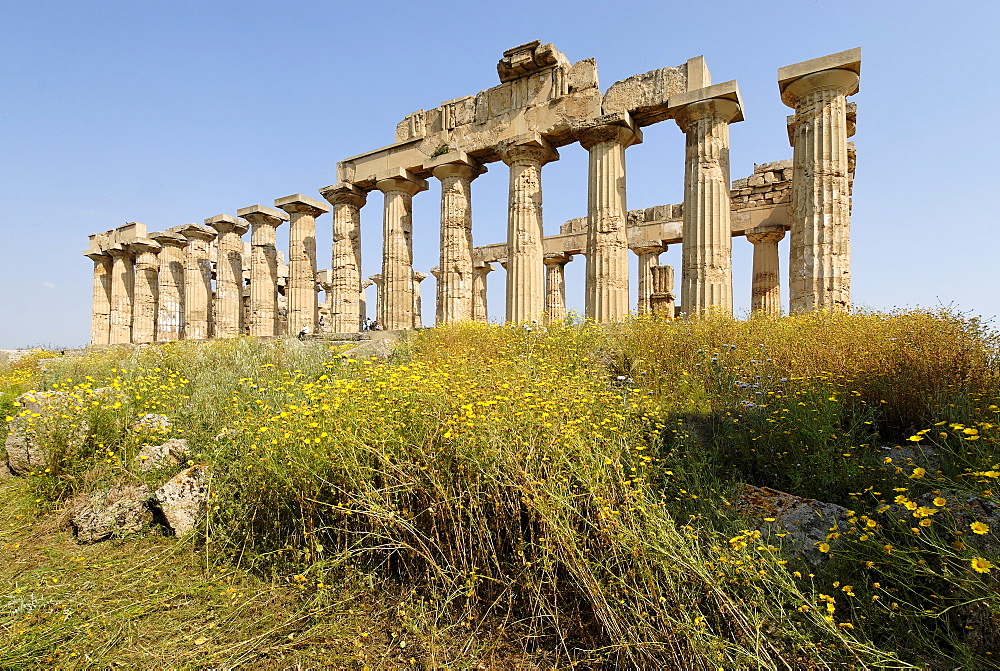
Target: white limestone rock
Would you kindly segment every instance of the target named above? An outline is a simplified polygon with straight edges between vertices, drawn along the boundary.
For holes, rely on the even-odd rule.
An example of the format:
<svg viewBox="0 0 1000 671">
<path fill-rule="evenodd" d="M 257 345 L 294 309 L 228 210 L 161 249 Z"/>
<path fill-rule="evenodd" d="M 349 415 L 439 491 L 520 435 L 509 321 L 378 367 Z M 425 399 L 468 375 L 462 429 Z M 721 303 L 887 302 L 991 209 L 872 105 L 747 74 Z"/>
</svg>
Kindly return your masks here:
<svg viewBox="0 0 1000 671">
<path fill-rule="evenodd" d="M 154 432 L 165 432 L 170 429 L 172 425 L 170 421 L 166 416 L 152 413 L 147 413 L 135 421 L 133 428 L 134 431 Z"/>
<path fill-rule="evenodd" d="M 71 522 L 78 542 L 82 544 L 91 544 L 112 538 L 140 533 L 152 520 L 152 514 L 148 506 L 149 490 L 145 485 L 131 485 L 112 488 L 79 497 L 73 507 Z"/>
<path fill-rule="evenodd" d="M 155 491 L 154 499 L 168 525 L 176 536 L 182 536 L 193 530 L 207 509 L 208 495 L 208 467 L 204 465 L 196 465 L 182 471 Z"/>
<path fill-rule="evenodd" d="M 185 459 L 188 453 L 188 441 L 184 439 L 173 438 L 160 445 L 144 445 L 135 458 L 134 462 L 137 469 L 141 472 L 146 472 L 179 464 Z"/>
<path fill-rule="evenodd" d="M 44 416 L 32 418 L 36 421 L 30 422 L 28 417 L 20 413 L 9 423 L 8 432 L 5 442 L 7 465 L 13 475 L 22 475 L 38 469 L 44 469 L 51 464 L 53 447 L 59 446 L 71 451 L 82 444 L 89 432 L 89 423 L 81 416 L 78 421 L 60 421 L 55 426 L 47 425 L 41 421 L 46 413 L 58 411 L 62 414 L 76 415 L 76 411 L 68 409 L 77 402 L 65 392 L 27 392 L 17 399 L 23 411 Z"/>
</svg>

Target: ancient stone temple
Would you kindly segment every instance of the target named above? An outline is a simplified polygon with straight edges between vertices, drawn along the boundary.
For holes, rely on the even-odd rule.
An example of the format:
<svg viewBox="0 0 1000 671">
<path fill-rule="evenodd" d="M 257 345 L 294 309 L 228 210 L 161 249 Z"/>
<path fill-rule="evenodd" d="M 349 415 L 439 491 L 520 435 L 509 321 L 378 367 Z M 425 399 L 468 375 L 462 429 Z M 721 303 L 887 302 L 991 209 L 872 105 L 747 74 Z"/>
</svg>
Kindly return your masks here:
<svg viewBox="0 0 1000 671">
<path fill-rule="evenodd" d="M 254 205 L 153 234 L 137 222 L 91 236 L 86 255 L 94 261 L 92 344 L 102 344 L 252 335 L 261 336 L 358 332 L 368 317 L 364 289 L 375 283 L 377 323 L 384 329 L 418 329 L 424 321 L 420 282 L 434 275 L 434 323 L 486 320 L 486 279 L 497 263 L 506 270 L 506 322 L 516 323 L 562 318 L 566 313 L 565 265 L 580 254 L 585 262 L 585 316 L 598 322 L 618 322 L 633 314 L 692 315 L 711 312 L 733 313 L 732 238 L 744 236 L 753 248 L 753 277 L 745 284 L 754 312 L 780 314 L 782 272 L 787 272 L 791 311 L 846 310 L 850 305 L 850 223 L 856 108 L 846 98 L 858 92 L 860 48 L 780 68 L 777 77 L 781 100 L 795 111 L 786 121 L 793 159 L 756 165 L 752 176 L 730 181 L 729 125 L 743 120 L 743 106 L 736 80 L 714 84 L 702 56 L 620 80 L 601 92 L 593 58 L 572 63 L 552 45 L 536 41 L 507 50 L 497 65 L 499 85 L 407 115 L 396 127 L 394 143 L 339 161 L 335 184 L 318 189 L 321 200 L 300 193 L 276 199 L 273 207 Z M 626 149 L 643 141 L 643 127 L 672 120 L 685 137 L 683 203 L 627 209 Z M 578 142 L 589 154 L 586 216 L 547 228 L 542 217 L 544 166 L 559 159 L 559 148 Z M 510 173 L 506 241 L 474 245 L 473 183 L 493 162 Z M 361 208 L 379 191 L 383 208 L 381 268 L 365 280 L 361 261 Z M 415 229 L 440 239 L 440 257 L 434 268 L 415 269 L 412 242 Z M 414 221 L 412 201 L 433 186 L 440 194 L 440 221 Z M 333 237 L 329 269 L 318 270 L 317 218 L 331 212 Z M 674 267 L 659 262 L 670 246 L 679 246 L 679 295 L 674 295 Z M 789 253 L 783 268 L 778 244 L 788 231 Z M 638 277 L 629 277 L 629 252 L 638 256 Z M 275 244 L 288 235 L 287 265 Z M 630 282 L 638 286 L 638 303 L 630 304 Z"/>
</svg>

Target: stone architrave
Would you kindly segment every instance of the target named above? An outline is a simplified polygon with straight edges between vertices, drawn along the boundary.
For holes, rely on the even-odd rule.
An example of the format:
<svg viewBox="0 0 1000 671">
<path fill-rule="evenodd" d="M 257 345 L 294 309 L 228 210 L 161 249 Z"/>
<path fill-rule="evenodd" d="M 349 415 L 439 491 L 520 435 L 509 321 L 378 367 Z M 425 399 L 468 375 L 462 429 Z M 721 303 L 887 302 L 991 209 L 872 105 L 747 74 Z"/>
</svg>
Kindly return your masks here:
<svg viewBox="0 0 1000 671">
<path fill-rule="evenodd" d="M 589 122 L 577 130 L 577 138 L 589 154 L 587 243 L 586 251 L 585 315 L 600 323 L 620 321 L 629 313 L 629 288 L 625 148 L 642 141 L 642 135 L 627 113 L 618 113 Z"/>
<path fill-rule="evenodd" d="M 133 307 L 132 324 L 132 342 L 140 344 L 154 342 L 156 338 L 156 319 L 158 307 L 158 286 L 159 264 L 157 254 L 160 249 L 160 244 L 151 239 L 139 238 L 126 243 L 135 258 L 134 273 Z"/>
<path fill-rule="evenodd" d="M 407 170 L 397 169 L 379 173 L 376 188 L 384 194 L 383 229 L 383 257 L 381 290 L 379 294 L 379 321 L 385 330 L 413 329 L 414 320 L 412 226 L 412 196 L 428 188 L 426 181 L 417 177 Z"/>
<path fill-rule="evenodd" d="M 544 255 L 543 260 L 546 270 L 546 279 L 545 312 L 549 321 L 558 321 L 564 318 L 566 313 L 565 265 L 572 260 L 572 256 L 564 253 L 550 253 Z"/>
<path fill-rule="evenodd" d="M 653 284 L 653 291 L 650 297 L 651 310 L 654 315 L 672 319 L 675 314 L 674 271 L 673 267 L 668 265 L 651 267 L 651 272 Z"/>
<path fill-rule="evenodd" d="M 366 279 L 361 282 L 359 306 L 359 324 L 365 324 L 368 319 L 366 292 L 367 288 L 373 286 L 374 282 L 370 279 Z"/>
<path fill-rule="evenodd" d="M 638 283 L 637 314 L 648 314 L 652 311 L 650 299 L 653 292 L 652 268 L 659 264 L 659 255 L 667 250 L 667 245 L 648 241 L 632 247 L 632 251 L 638 256 Z"/>
<path fill-rule="evenodd" d="M 494 270 L 490 263 L 477 262 L 473 269 L 473 321 L 484 322 L 488 322 L 487 299 L 487 275 Z"/>
<path fill-rule="evenodd" d="M 281 223 L 289 220 L 289 215 L 280 210 L 260 205 L 255 205 L 237 210 L 237 216 L 248 221 L 251 227 L 251 241 L 249 329 L 250 335 L 271 337 L 279 335 L 278 294 L 278 256 L 276 248 L 276 229 Z"/>
<path fill-rule="evenodd" d="M 179 231 L 188 241 L 185 257 L 185 287 L 184 291 L 185 309 L 185 339 L 206 339 L 211 337 L 212 299 L 212 270 L 210 256 L 210 244 L 215 238 L 215 233 L 212 229 L 202 225 L 192 223 L 185 226 Z"/>
<path fill-rule="evenodd" d="M 778 243 L 785 235 L 784 227 L 778 225 L 770 226 L 764 225 L 747 231 L 746 237 L 753 245 L 751 310 L 765 315 L 774 316 L 780 315 L 781 311 L 779 263 Z"/>
<path fill-rule="evenodd" d="M 681 284 L 681 300 L 687 314 L 694 315 L 708 311 L 731 315 L 733 307 L 732 286 L 730 178 L 729 153 L 729 123 L 742 120 L 742 108 L 736 82 L 731 81 L 671 97 L 671 108 L 676 106 L 675 119 L 686 136 Z"/>
<path fill-rule="evenodd" d="M 452 151 L 430 160 L 424 164 L 441 183 L 440 250 L 436 290 L 436 323 L 443 324 L 472 319 L 473 287 L 473 248 L 471 194 L 471 181 L 485 171 L 485 167 L 462 151 Z"/>
<path fill-rule="evenodd" d="M 89 250 L 85 255 L 94 262 L 92 306 L 91 345 L 105 345 L 110 342 L 112 293 L 113 258 L 108 254 Z"/>
<path fill-rule="evenodd" d="M 111 290 L 111 303 L 109 337 L 109 342 L 113 344 L 130 343 L 132 328 L 132 309 L 134 282 L 134 257 L 130 251 L 120 244 L 116 244 L 109 247 L 108 252 L 112 259 Z"/>
<path fill-rule="evenodd" d="M 320 193 L 333 207 L 333 233 L 331 275 L 331 288 L 328 300 L 330 315 L 330 331 L 338 333 L 358 332 L 361 297 L 361 281 L 360 210 L 366 203 L 367 193 L 350 183 L 339 183 L 322 189 Z"/>
<path fill-rule="evenodd" d="M 540 320 L 544 311 L 544 267 L 541 171 L 543 165 L 558 159 L 558 151 L 537 132 L 501 142 L 495 150 L 510 170 L 508 213 L 506 304 L 506 322 L 519 323 Z"/>
<path fill-rule="evenodd" d="M 183 235 L 167 232 L 153 233 L 150 237 L 160 245 L 158 256 L 159 267 L 158 274 L 158 304 L 156 322 L 156 341 L 175 341 L 184 337 L 184 287 L 185 283 L 184 256 L 187 240 Z"/>
<path fill-rule="evenodd" d="M 330 211 L 330 207 L 326 204 L 300 194 L 295 194 L 274 201 L 275 206 L 287 212 L 290 217 L 288 271 L 288 278 L 286 286 L 286 296 L 288 300 L 288 334 L 295 335 L 306 329 L 311 333 L 317 331 L 318 307 L 315 283 L 317 265 L 316 256 L 316 217 Z"/>
<path fill-rule="evenodd" d="M 218 235 L 216 245 L 217 252 L 214 330 L 214 337 L 236 337 L 244 333 L 242 301 L 243 286 L 244 242 L 242 238 L 249 228 L 245 221 L 227 214 L 220 214 L 204 220 L 205 224 L 214 229 Z"/>
<path fill-rule="evenodd" d="M 789 286 L 790 310 L 794 313 L 815 310 L 848 310 L 850 306 L 850 164 L 847 139 L 854 132 L 848 119 L 847 98 L 859 90 L 861 49 L 855 49 L 778 69 L 778 77 L 782 101 L 796 111 L 788 126 L 793 150 L 793 177 L 792 181 Z"/>
<path fill-rule="evenodd" d="M 417 329 L 423 328 L 421 291 L 420 286 L 421 282 L 430 275 L 418 271 L 413 273 L 413 323 L 412 328 Z"/>
</svg>

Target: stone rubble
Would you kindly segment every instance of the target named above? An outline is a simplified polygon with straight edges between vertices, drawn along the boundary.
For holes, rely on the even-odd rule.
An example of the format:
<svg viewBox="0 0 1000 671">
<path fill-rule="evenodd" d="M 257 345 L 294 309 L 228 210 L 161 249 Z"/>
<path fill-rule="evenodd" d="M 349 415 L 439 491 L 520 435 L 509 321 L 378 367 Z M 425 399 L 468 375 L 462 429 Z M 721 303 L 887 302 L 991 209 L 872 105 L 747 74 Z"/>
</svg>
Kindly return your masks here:
<svg viewBox="0 0 1000 671">
<path fill-rule="evenodd" d="M 208 467 L 204 465 L 195 465 L 179 473 L 155 491 L 153 497 L 156 506 L 174 534 L 179 537 L 186 534 L 195 528 L 207 509 L 208 497 Z"/>
</svg>

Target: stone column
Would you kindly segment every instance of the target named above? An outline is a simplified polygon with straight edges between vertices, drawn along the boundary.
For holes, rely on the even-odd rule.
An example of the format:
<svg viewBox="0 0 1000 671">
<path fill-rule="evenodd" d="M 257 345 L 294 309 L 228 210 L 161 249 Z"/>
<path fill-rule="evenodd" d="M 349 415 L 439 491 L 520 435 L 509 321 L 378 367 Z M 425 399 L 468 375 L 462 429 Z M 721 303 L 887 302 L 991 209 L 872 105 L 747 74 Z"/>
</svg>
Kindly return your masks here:
<svg viewBox="0 0 1000 671">
<path fill-rule="evenodd" d="M 444 323 L 442 319 L 442 304 L 440 298 L 440 293 L 439 289 L 441 281 L 442 272 L 439 266 L 434 266 L 429 271 L 430 275 L 434 276 L 436 281 L 436 287 L 435 316 L 435 324 L 440 324 Z M 471 291 L 470 293 L 470 304 L 471 302 Z"/>
<path fill-rule="evenodd" d="M 184 335 L 185 339 L 206 339 L 211 336 L 212 298 L 212 271 L 209 244 L 215 237 L 215 232 L 206 226 L 195 224 L 189 224 L 179 231 L 188 241 L 185 257 L 185 286 L 184 290 L 185 310 L 185 318 Z"/>
<path fill-rule="evenodd" d="M 460 151 L 453 151 L 428 161 L 424 165 L 441 183 L 440 254 L 436 287 L 436 321 L 440 324 L 472 319 L 473 249 L 471 202 L 471 181 L 486 170 L 479 162 Z"/>
<path fill-rule="evenodd" d="M 859 91 L 860 48 L 779 69 L 778 75 L 782 101 L 796 111 L 789 124 L 789 132 L 793 149 L 793 181 L 791 203 L 790 265 L 789 272 L 790 309 L 792 313 L 816 310 L 848 310 L 850 306 L 850 200 L 848 138 L 852 131 L 847 118 L 847 97 Z"/>
<path fill-rule="evenodd" d="M 184 236 L 176 233 L 155 233 L 151 236 L 160 246 L 158 257 L 159 264 L 158 275 L 158 305 L 156 322 L 157 326 L 156 341 L 175 341 L 184 337 L 184 326 L 185 250 L 188 241 Z"/>
<path fill-rule="evenodd" d="M 684 94 L 684 100 L 695 98 L 685 103 L 674 113 L 676 121 L 686 136 L 686 153 L 682 234 L 681 300 L 687 314 L 693 315 L 714 310 L 731 316 L 733 307 L 732 286 L 730 179 L 729 158 L 729 122 L 742 120 L 741 106 L 734 81 Z M 715 97 L 730 93 L 737 99 Z"/>
<path fill-rule="evenodd" d="M 244 242 L 242 237 L 248 230 L 248 225 L 243 221 L 225 213 L 204 220 L 205 224 L 217 231 L 216 293 L 214 323 L 214 337 L 235 337 L 244 334 L 242 301 L 243 285 Z"/>
<path fill-rule="evenodd" d="M 481 322 L 488 322 L 487 301 L 487 274 L 493 271 L 492 264 L 484 262 L 473 266 L 473 320 Z"/>
<path fill-rule="evenodd" d="M 318 306 L 315 285 L 315 279 L 317 266 L 316 255 L 316 229 L 315 218 L 331 210 L 329 206 L 316 200 L 300 194 L 274 200 L 274 205 L 290 215 L 288 271 L 286 294 L 288 301 L 288 335 L 297 335 L 306 327 L 311 334 L 317 330 Z"/>
<path fill-rule="evenodd" d="M 376 283 L 369 279 L 365 279 L 361 283 L 359 306 L 359 324 L 367 321 L 368 317 L 366 294 L 366 289 Z"/>
<path fill-rule="evenodd" d="M 377 328 L 384 330 L 385 327 L 381 321 L 382 310 L 381 303 L 383 295 L 383 277 L 381 273 L 369 276 L 369 280 L 376 288 L 375 321 Z"/>
<path fill-rule="evenodd" d="M 772 226 L 759 226 L 746 232 L 747 239 L 754 245 L 753 252 L 751 311 L 775 317 L 781 314 L 779 262 L 778 244 L 785 234 L 784 228 L 779 225 Z"/>
<path fill-rule="evenodd" d="M 385 330 L 413 329 L 414 319 L 414 289 L 412 259 L 412 195 L 427 189 L 427 183 L 406 170 L 398 169 L 377 174 L 376 188 L 384 193 L 382 282 L 379 295 L 379 321 Z"/>
<path fill-rule="evenodd" d="M 152 239 L 140 238 L 128 242 L 127 247 L 133 253 L 135 260 L 134 271 L 134 280 L 132 327 L 132 343 L 153 343 L 156 338 L 156 318 L 158 306 L 158 285 L 159 263 L 157 253 L 160 249 L 160 245 Z"/>
<path fill-rule="evenodd" d="M 92 305 L 91 345 L 105 345 L 110 342 L 113 259 L 108 253 L 100 253 L 96 250 L 89 250 L 85 255 L 94 262 Z"/>
<path fill-rule="evenodd" d="M 674 275 L 673 266 L 664 265 L 651 267 L 651 272 L 653 284 L 653 291 L 650 297 L 651 310 L 654 315 L 672 319 L 675 314 Z"/>
<path fill-rule="evenodd" d="M 350 183 L 339 183 L 322 189 L 320 193 L 333 206 L 333 233 L 331 275 L 332 288 L 329 301 L 331 319 L 330 328 L 331 332 L 350 333 L 357 332 L 359 328 L 361 278 L 360 209 L 366 204 L 367 193 Z"/>
<path fill-rule="evenodd" d="M 502 142 L 496 149 L 499 156 L 510 168 L 508 211 L 506 306 L 506 322 L 519 323 L 541 319 L 544 309 L 543 219 L 542 212 L 541 168 L 546 163 L 558 159 L 558 152 L 539 134 L 535 133 Z"/>
<path fill-rule="evenodd" d="M 549 321 L 558 321 L 566 317 L 565 277 L 564 273 L 565 265 L 573 259 L 569 254 L 561 253 L 550 253 L 544 255 L 543 260 L 546 270 L 545 312 Z"/>
<path fill-rule="evenodd" d="M 577 130 L 577 136 L 582 146 L 589 151 L 588 212 L 586 258 L 585 316 L 600 323 L 620 321 L 629 313 L 628 249 L 626 191 L 625 148 L 641 141 L 641 134 L 627 113 L 602 117 Z"/>
<path fill-rule="evenodd" d="M 667 245 L 650 241 L 644 241 L 632 247 L 632 251 L 638 256 L 638 281 L 637 314 L 649 314 L 651 310 L 650 296 L 653 292 L 652 268 L 658 265 L 660 253 L 666 251 Z"/>
<path fill-rule="evenodd" d="M 278 293 L 278 257 L 276 249 L 276 229 L 283 222 L 289 220 L 289 215 L 282 211 L 260 205 L 256 205 L 237 210 L 238 216 L 248 221 L 251 227 L 251 243 L 249 333 L 253 336 L 279 336 Z"/>
<path fill-rule="evenodd" d="M 419 271 L 413 273 L 413 321 L 412 328 L 418 329 L 423 327 L 422 316 L 422 307 L 420 283 L 430 275 Z"/>
<path fill-rule="evenodd" d="M 108 253 L 112 259 L 111 290 L 111 304 L 109 334 L 109 342 L 113 344 L 131 343 L 132 309 L 134 282 L 134 259 L 131 252 L 119 243 L 108 248 Z"/>
</svg>

